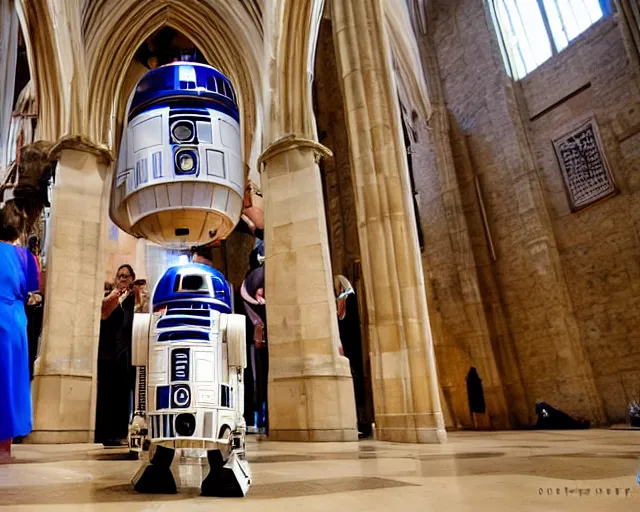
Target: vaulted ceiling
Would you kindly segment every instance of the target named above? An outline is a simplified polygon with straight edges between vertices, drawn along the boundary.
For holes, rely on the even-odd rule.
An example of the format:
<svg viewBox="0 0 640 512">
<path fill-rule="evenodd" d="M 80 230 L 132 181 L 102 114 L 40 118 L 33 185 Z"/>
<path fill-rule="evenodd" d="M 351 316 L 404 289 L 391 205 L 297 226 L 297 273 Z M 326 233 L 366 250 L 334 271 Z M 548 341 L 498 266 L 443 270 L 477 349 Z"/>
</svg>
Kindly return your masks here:
<svg viewBox="0 0 640 512">
<path fill-rule="evenodd" d="M 289 132 L 313 138 L 314 122 L 310 91 L 316 33 L 322 13 L 323 0 L 67 0 L 60 2 L 45 0 L 18 0 L 22 14 L 22 24 L 29 27 L 31 68 L 36 71 L 35 81 L 42 114 L 41 135 L 54 139 L 65 133 L 80 133 L 115 150 L 128 95 L 136 81 L 148 68 L 162 63 L 178 51 L 188 49 L 230 77 L 238 93 L 242 116 L 245 162 L 255 162 L 264 145 Z M 421 118 L 428 116 L 430 108 L 415 34 L 424 30 L 424 21 L 415 12 L 423 13 L 425 0 L 383 0 L 390 42 L 395 61 L 401 96 L 405 97 Z"/>
<path fill-rule="evenodd" d="M 96 19 L 100 17 L 99 13 L 107 13 L 112 12 L 114 8 L 127 3 L 120 0 L 84 0 L 82 8 L 82 13 L 83 27 L 86 33 L 87 29 Z M 254 26 L 259 28 L 260 33 L 262 33 L 262 26 L 263 0 L 237 0 L 231 4 L 237 4 L 237 9 L 244 12 L 243 17 L 250 21 Z M 222 2 L 217 2 L 209 1 L 213 8 Z"/>
</svg>

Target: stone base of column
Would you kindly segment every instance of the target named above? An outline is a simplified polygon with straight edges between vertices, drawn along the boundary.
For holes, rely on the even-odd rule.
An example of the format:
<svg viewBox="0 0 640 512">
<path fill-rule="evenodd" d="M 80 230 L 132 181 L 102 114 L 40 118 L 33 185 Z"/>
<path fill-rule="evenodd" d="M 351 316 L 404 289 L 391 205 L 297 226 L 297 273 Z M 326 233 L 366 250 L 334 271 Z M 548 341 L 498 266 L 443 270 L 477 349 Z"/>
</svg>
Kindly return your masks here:
<svg viewBox="0 0 640 512">
<path fill-rule="evenodd" d="M 356 428 L 352 430 L 270 430 L 268 437 L 269 441 L 300 442 L 333 442 L 358 441 L 358 432 Z"/>
<path fill-rule="evenodd" d="M 33 431 L 24 442 L 34 444 L 90 443 L 94 442 L 94 430 L 86 427 L 93 427 L 92 408 L 93 376 L 55 375 L 36 375 L 33 384 L 33 402 L 38 405 L 34 410 Z"/>
<path fill-rule="evenodd" d="M 433 444 L 446 443 L 447 439 L 447 434 L 444 425 L 444 416 L 440 413 L 435 413 L 431 414 L 401 414 L 385 415 L 376 414 L 376 440 L 382 441 L 408 443 Z"/>
<path fill-rule="evenodd" d="M 401 429 L 379 428 L 375 428 L 376 441 L 383 441 L 401 443 L 436 444 L 443 444 L 447 442 L 447 434 L 445 429 Z"/>
<path fill-rule="evenodd" d="M 304 376 L 273 380 L 269 384 L 269 441 L 306 441 L 313 442 L 358 441 L 358 434 L 353 395 L 353 384 L 350 376 Z"/>
<path fill-rule="evenodd" d="M 95 433 L 94 431 L 47 431 L 42 430 L 32 432 L 29 436 L 24 439 L 23 444 L 93 444 L 97 447 L 102 447 L 102 445 L 94 443 Z"/>
</svg>

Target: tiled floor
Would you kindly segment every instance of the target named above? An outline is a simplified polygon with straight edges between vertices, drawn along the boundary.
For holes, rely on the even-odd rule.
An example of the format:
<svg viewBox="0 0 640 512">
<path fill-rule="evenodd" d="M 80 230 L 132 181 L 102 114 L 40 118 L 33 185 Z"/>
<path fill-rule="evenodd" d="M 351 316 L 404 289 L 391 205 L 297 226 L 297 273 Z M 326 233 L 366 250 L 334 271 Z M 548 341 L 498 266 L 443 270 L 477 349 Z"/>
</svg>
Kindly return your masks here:
<svg viewBox="0 0 640 512">
<path fill-rule="evenodd" d="M 439 511 L 509 512 L 602 511 L 611 512 L 640 511 L 640 487 L 635 480 L 640 462 L 640 431 L 589 430 L 585 431 L 544 432 L 451 433 L 446 445 L 405 445 L 374 442 L 312 444 L 257 442 L 254 438 L 247 449 L 253 475 L 253 485 L 245 499 L 215 499 L 199 497 L 197 488 L 184 488 L 180 494 L 171 496 L 137 495 L 128 484 L 140 463 L 124 459 L 122 450 L 105 450 L 92 445 L 56 446 L 20 445 L 14 448 L 15 463 L 0 466 L 0 510 L 25 511 L 120 511 L 167 510 L 284 511 Z M 182 466 L 183 477 L 197 486 L 194 466 Z"/>
</svg>

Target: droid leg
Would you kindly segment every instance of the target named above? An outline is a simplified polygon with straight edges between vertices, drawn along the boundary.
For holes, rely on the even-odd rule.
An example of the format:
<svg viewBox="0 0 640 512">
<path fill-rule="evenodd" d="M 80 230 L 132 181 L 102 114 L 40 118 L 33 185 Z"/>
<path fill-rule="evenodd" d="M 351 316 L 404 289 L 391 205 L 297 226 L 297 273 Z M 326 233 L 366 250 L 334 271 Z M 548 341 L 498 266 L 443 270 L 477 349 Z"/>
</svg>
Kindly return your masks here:
<svg viewBox="0 0 640 512">
<path fill-rule="evenodd" d="M 209 473 L 202 483 L 201 490 L 202 496 L 219 497 L 245 497 L 251 482 L 251 478 L 247 461 L 236 452 L 232 451 L 229 458 L 226 463 L 220 450 L 211 450 L 207 452 L 210 469 Z"/>
<path fill-rule="evenodd" d="M 157 445 L 153 453 L 150 453 L 150 460 L 141 467 L 135 476 L 132 481 L 134 488 L 137 492 L 151 494 L 177 494 L 177 488 L 175 480 L 171 470 L 171 465 L 176 450 Z"/>
</svg>

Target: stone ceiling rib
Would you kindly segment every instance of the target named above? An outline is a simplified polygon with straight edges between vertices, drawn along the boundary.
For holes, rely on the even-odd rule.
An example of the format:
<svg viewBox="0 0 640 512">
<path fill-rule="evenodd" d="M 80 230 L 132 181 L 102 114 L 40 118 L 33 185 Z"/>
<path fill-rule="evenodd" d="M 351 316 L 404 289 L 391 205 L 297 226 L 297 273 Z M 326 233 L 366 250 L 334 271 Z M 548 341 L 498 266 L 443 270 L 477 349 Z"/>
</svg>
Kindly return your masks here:
<svg viewBox="0 0 640 512">
<path fill-rule="evenodd" d="M 402 83 L 401 89 L 405 91 L 408 97 L 406 98 L 422 119 L 428 119 L 431 114 L 431 107 L 421 59 L 416 37 L 415 29 L 412 23 L 412 16 L 407 5 L 400 6 L 394 5 L 396 0 L 387 0 L 384 4 L 384 10 L 386 27 L 393 58 L 397 69 L 397 76 Z M 425 3 L 414 0 L 417 5 Z"/>
</svg>

